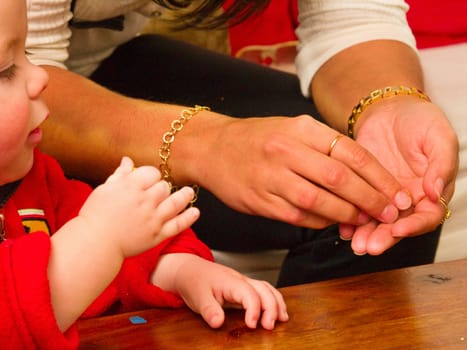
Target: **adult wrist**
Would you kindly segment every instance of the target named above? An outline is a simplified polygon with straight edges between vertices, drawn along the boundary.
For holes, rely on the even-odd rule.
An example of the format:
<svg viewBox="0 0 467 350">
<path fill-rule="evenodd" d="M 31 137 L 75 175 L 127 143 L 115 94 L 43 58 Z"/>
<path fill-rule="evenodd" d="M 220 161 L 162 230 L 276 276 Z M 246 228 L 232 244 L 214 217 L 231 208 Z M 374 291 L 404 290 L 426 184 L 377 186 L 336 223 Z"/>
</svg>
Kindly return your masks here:
<svg viewBox="0 0 467 350">
<path fill-rule="evenodd" d="M 398 86 L 389 86 L 372 91 L 368 96 L 362 98 L 353 108 L 351 114 L 348 119 L 348 128 L 347 133 L 350 138 L 355 139 L 355 125 L 363 112 L 370 106 L 379 101 L 397 96 L 412 96 L 417 97 L 426 101 L 430 102 L 430 98 L 422 91 L 417 88 L 400 85 Z"/>
<path fill-rule="evenodd" d="M 172 192 L 176 191 L 180 186 L 175 185 L 172 177 L 171 170 L 168 163 L 171 152 L 171 146 L 175 139 L 176 134 L 181 131 L 189 120 L 201 111 L 207 111 L 211 108 L 204 106 L 195 105 L 194 107 L 187 108 L 182 110 L 179 117 L 171 122 L 171 129 L 162 135 L 162 144 L 159 150 L 159 157 L 162 161 L 159 165 L 159 169 L 161 173 L 162 179 L 168 183 Z M 197 200 L 198 187 L 197 183 L 192 185 L 195 192 L 194 199 L 189 203 L 192 204 Z"/>
</svg>

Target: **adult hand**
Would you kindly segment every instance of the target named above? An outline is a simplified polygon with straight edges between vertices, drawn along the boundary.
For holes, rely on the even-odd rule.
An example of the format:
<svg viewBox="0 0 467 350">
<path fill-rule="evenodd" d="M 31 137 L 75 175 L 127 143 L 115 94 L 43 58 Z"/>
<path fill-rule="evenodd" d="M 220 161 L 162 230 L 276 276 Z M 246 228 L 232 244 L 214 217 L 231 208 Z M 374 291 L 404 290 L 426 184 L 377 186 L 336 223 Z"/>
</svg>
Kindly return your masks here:
<svg viewBox="0 0 467 350">
<path fill-rule="evenodd" d="M 209 149 L 209 157 L 215 165 L 207 169 L 199 169 L 202 173 L 200 180 L 201 185 L 207 188 L 230 207 L 249 214 L 259 215 L 305 227 L 321 228 L 337 222 L 355 225 L 368 222 L 368 215 L 374 217 L 383 222 L 394 222 L 398 216 L 398 209 L 406 209 L 411 206 L 410 197 L 399 183 L 366 149 L 347 137 L 341 137 L 335 145 L 330 156 L 328 156 L 330 145 L 337 135 L 335 130 L 307 116 L 301 116 L 293 118 L 283 117 L 232 119 L 229 123 L 225 123 Z"/>
<path fill-rule="evenodd" d="M 398 96 L 378 103 L 368 108 L 360 121 L 360 127 L 357 134 L 357 141 L 371 152 L 400 182 L 404 187 L 409 189 L 413 199 L 413 207 L 403 213 L 396 222 L 388 224 L 374 220 L 355 229 L 345 225 L 341 225 L 341 235 L 347 238 L 352 237 L 352 248 L 358 254 L 379 254 L 395 244 L 403 237 L 419 235 L 434 230 L 444 218 L 446 210 L 440 202 L 440 196 L 449 202 L 453 195 L 458 166 L 458 143 L 456 135 L 444 114 L 436 105 L 411 96 Z"/>
</svg>

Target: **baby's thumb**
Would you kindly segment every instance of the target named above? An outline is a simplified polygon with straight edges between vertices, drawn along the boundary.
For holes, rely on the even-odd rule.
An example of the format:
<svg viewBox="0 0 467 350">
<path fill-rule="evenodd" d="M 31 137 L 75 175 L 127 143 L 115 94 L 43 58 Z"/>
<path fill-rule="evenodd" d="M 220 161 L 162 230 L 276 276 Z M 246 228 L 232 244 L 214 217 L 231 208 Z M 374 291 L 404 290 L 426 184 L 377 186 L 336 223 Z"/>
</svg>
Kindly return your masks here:
<svg viewBox="0 0 467 350">
<path fill-rule="evenodd" d="M 117 171 L 120 169 L 124 171 L 125 172 L 129 172 L 133 170 L 134 168 L 134 163 L 131 158 L 127 157 L 128 156 L 123 156 L 120 163 L 119 168 L 118 166 Z"/>
<path fill-rule="evenodd" d="M 128 157 L 124 156 L 124 158 L 123 156 L 119 165 L 111 175 L 107 178 L 106 183 L 109 183 L 113 181 L 121 175 L 126 173 L 130 173 L 134 168 L 134 164 L 132 160 Z"/>
</svg>

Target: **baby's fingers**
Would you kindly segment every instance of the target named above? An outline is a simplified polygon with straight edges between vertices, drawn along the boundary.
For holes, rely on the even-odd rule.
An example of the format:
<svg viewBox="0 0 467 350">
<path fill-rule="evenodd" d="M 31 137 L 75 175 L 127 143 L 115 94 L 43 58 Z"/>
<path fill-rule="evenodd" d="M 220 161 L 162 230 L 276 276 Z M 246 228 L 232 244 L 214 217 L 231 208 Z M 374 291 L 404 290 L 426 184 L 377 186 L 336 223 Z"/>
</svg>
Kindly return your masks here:
<svg viewBox="0 0 467 350">
<path fill-rule="evenodd" d="M 123 174 L 127 174 L 131 172 L 134 168 L 134 164 L 131 158 L 124 156 L 124 158 L 123 156 L 119 165 L 111 175 L 107 178 L 106 183 L 110 182 L 115 181 L 116 178 Z"/>
<path fill-rule="evenodd" d="M 278 315 L 277 319 L 280 321 L 285 322 L 289 320 L 289 316 L 288 316 L 286 303 L 281 292 L 274 287 L 270 284 L 266 283 L 268 288 L 270 289 L 276 301 L 278 313 Z"/>
<path fill-rule="evenodd" d="M 260 298 L 262 311 L 261 324 L 265 329 L 271 330 L 274 328 L 276 320 L 287 321 L 288 317 L 286 309 L 286 305 L 281 293 L 268 283 L 264 281 L 254 280 L 249 280 L 249 282 L 257 292 Z M 252 320 L 257 319 L 256 308 L 249 309 L 247 306 L 246 308 L 245 320 L 248 325 L 247 321 L 251 315 Z M 250 311 L 253 314 L 249 315 Z"/>
<path fill-rule="evenodd" d="M 169 196 L 169 197 L 162 201 L 156 210 L 159 218 L 164 223 L 161 228 L 161 234 L 166 235 L 173 235 L 191 226 L 198 218 L 200 214 L 199 209 L 192 207 L 185 209 L 193 198 L 194 192 L 191 187 L 184 187 Z"/>
<path fill-rule="evenodd" d="M 152 166 L 141 166 L 132 170 L 128 176 L 137 184 L 140 189 L 147 190 L 152 186 L 160 181 L 161 175 L 158 169 Z"/>
<path fill-rule="evenodd" d="M 193 311 L 198 312 L 211 328 L 217 328 L 221 327 L 224 322 L 225 316 L 224 310 L 219 302 L 212 293 L 206 292 L 207 293 L 202 293 L 198 296 L 198 300 L 197 307 L 192 309 Z"/>
<path fill-rule="evenodd" d="M 173 193 L 161 202 L 158 208 L 158 215 L 163 219 L 168 220 L 174 217 L 189 205 L 194 196 L 194 190 L 190 187 L 186 186 Z"/>
<path fill-rule="evenodd" d="M 192 226 L 195 221 L 199 218 L 200 212 L 198 208 L 194 207 L 190 207 L 178 215 L 164 223 L 161 228 L 160 233 L 163 236 L 167 237 L 172 236 Z"/>
</svg>

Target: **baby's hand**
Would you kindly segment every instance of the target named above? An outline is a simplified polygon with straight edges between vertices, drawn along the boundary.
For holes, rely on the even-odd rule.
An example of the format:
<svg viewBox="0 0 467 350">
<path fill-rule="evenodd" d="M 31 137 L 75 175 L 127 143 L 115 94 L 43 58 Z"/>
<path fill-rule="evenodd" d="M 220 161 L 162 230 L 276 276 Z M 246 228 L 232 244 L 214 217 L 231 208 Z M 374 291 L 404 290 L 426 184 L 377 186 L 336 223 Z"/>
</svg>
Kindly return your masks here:
<svg viewBox="0 0 467 350">
<path fill-rule="evenodd" d="M 274 328 L 276 320 L 284 322 L 288 320 L 288 316 L 285 302 L 280 292 L 267 282 L 249 278 L 230 268 L 216 263 L 205 260 L 197 256 L 185 254 L 186 261 L 178 267 L 176 274 L 175 289 L 194 312 L 200 313 L 204 320 L 213 328 L 218 328 L 223 324 L 225 316 L 223 309 L 226 305 L 245 309 L 245 324 L 250 328 L 256 328 L 259 320 L 263 328 L 270 330 Z"/>
<path fill-rule="evenodd" d="M 97 187 L 91 194 L 83 206 L 79 214 L 86 222 L 88 228 L 95 231 L 95 234 L 101 235 L 107 246 L 114 242 L 124 257 L 136 255 L 154 246 L 165 239 L 178 233 L 192 225 L 199 216 L 199 209 L 193 208 L 185 209 L 193 197 L 193 190 L 189 187 L 185 187 L 171 195 L 168 183 L 162 180 L 159 172 L 155 167 L 147 166 L 135 168 L 131 158 L 123 157 L 120 165 L 104 184 Z"/>
</svg>

